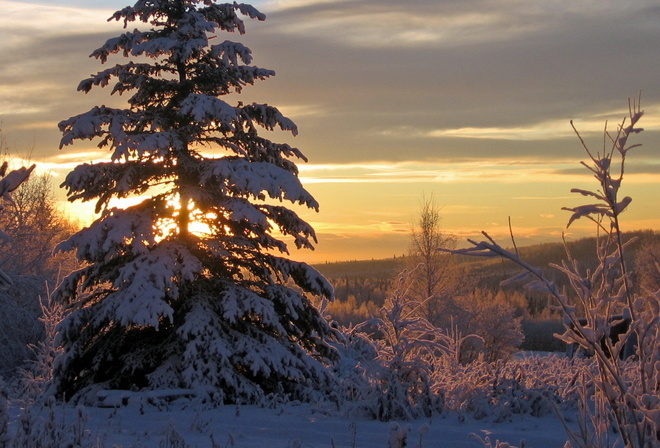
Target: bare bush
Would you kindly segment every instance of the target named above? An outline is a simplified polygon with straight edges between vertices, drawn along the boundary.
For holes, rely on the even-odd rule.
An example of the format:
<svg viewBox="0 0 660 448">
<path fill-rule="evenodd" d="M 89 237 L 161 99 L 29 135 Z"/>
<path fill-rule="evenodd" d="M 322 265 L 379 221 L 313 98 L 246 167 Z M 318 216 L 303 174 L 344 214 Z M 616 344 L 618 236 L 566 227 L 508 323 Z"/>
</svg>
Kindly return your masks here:
<svg viewBox="0 0 660 448">
<path fill-rule="evenodd" d="M 459 271 L 454 259 L 447 254 L 436 250 L 440 247 L 454 248 L 456 241 L 456 237 L 443 231 L 441 227 L 441 218 L 440 209 L 432 198 L 424 198 L 416 221 L 411 228 L 410 256 L 407 261 L 410 278 L 409 285 L 409 295 L 420 303 L 418 312 L 427 320 L 435 326 L 441 328 L 450 328 L 450 322 L 447 318 L 447 308 L 451 306 L 452 300 L 466 290 L 464 281 L 460 278 Z"/>
<path fill-rule="evenodd" d="M 523 316 L 516 316 L 516 309 L 508 300 L 504 292 L 494 293 L 490 291 L 477 290 L 466 296 L 459 298 L 457 302 L 460 312 L 454 320 L 458 329 L 464 334 L 474 334 L 481 338 L 470 340 L 462 352 L 462 362 L 469 362 L 475 360 L 478 356 L 482 355 L 486 361 L 491 362 L 509 359 L 520 347 L 524 339 L 521 323 Z"/>
</svg>

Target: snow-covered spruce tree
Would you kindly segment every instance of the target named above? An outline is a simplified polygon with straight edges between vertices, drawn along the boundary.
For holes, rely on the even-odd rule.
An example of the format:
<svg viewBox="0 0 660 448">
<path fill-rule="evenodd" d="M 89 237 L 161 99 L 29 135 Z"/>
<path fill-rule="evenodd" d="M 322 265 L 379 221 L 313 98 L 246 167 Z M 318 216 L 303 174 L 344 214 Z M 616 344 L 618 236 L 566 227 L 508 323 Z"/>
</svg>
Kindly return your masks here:
<svg viewBox="0 0 660 448">
<path fill-rule="evenodd" d="M 242 92 L 243 87 L 275 75 L 273 71 L 251 66 L 251 51 L 239 43 L 219 39 L 216 32 L 245 32 L 240 14 L 261 20 L 266 17 L 250 5 L 218 4 L 212 0 L 142 0 L 115 13 L 109 20 L 150 24 L 150 30 L 124 32 L 91 54 L 103 63 L 116 53 L 135 60 L 113 66 L 81 82 L 78 89 L 84 92 L 113 83 L 112 93 L 131 93 L 125 110 L 101 106 L 59 123 L 64 147 L 77 140 L 100 138 L 99 147 L 111 150 L 110 162 L 78 165 L 61 185 L 68 190 L 69 200 L 95 201 L 100 218 L 59 246 L 60 250 L 77 249 L 77 257 L 88 265 L 67 278 L 55 293 L 56 298 L 69 304 L 70 312 L 60 325 L 58 341 L 65 350 L 56 363 L 51 392 L 69 398 L 95 388 L 191 388 L 225 402 L 254 402 L 267 393 L 282 392 L 299 398 L 312 388 L 321 389 L 331 378 L 325 366 L 337 356 L 327 341 L 332 331 L 308 298 L 308 293 L 332 298 L 332 286 L 308 265 L 286 259 L 287 244 L 273 234 L 278 230 L 292 238 L 298 248 L 311 248 L 316 239 L 314 230 L 289 209 L 276 203 L 285 200 L 319 210 L 317 201 L 301 186 L 293 158 L 307 160 L 298 149 L 260 137 L 258 129 L 298 132 L 295 124 L 270 105 L 252 103 L 230 105 L 219 97 Z M 123 209 L 109 207 L 110 199 L 149 195 L 137 205 Z"/>
</svg>

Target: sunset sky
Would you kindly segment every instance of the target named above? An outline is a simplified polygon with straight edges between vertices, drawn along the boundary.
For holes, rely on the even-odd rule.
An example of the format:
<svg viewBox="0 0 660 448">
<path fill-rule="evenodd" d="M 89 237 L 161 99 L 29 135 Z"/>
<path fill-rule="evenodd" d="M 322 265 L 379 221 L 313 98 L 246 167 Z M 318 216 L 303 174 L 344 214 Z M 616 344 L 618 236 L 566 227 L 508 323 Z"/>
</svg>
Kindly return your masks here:
<svg viewBox="0 0 660 448">
<path fill-rule="evenodd" d="M 644 145 L 630 154 L 622 193 L 634 197 L 623 223 L 625 229 L 660 229 L 660 4 L 655 0 L 404 0 L 265 0 L 249 2 L 268 16 L 265 22 L 247 20 L 247 35 L 218 36 L 242 42 L 252 48 L 255 65 L 275 70 L 278 76 L 245 89 L 241 101 L 269 103 L 297 122 L 300 134 L 296 137 L 274 131 L 269 137 L 299 147 L 310 160 L 299 165 L 304 184 L 321 204 L 320 214 L 295 208 L 315 227 L 320 240 L 315 252 L 292 250 L 292 258 L 311 262 L 392 257 L 407 252 L 409 230 L 423 197 L 433 197 L 442 210 L 443 229 L 463 239 L 477 238 L 483 229 L 507 245 L 509 216 L 519 245 L 543 241 L 560 241 L 562 231 L 572 239 L 591 233 L 591 224 L 579 222 L 566 231 L 569 214 L 560 207 L 579 205 L 586 200 L 570 193 L 572 187 L 595 188 L 588 171 L 578 163 L 586 157 L 570 126 L 571 118 L 595 151 L 603 147 L 602 131 L 606 119 L 613 130 L 627 112 L 627 98 L 642 94 L 644 132 L 634 139 Z M 23 157 L 27 154 L 45 170 L 52 170 L 56 185 L 77 163 L 109 159 L 109 155 L 87 140 L 59 151 L 58 122 L 101 104 L 121 106 L 126 98 L 109 96 L 109 89 L 98 89 L 87 95 L 75 91 L 79 81 L 104 67 L 87 55 L 123 30 L 121 23 L 105 21 L 115 10 L 132 3 L 128 0 L 0 0 L 0 121 L 12 156 Z M 78 205 L 67 212 L 91 218 L 89 209 Z"/>
</svg>

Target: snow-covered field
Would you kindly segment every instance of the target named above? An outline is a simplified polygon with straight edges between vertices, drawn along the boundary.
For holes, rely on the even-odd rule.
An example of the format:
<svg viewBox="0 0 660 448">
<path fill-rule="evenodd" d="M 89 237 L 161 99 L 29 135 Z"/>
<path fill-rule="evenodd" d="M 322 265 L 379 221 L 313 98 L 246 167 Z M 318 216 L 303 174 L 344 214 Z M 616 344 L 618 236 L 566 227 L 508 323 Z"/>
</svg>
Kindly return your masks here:
<svg viewBox="0 0 660 448">
<path fill-rule="evenodd" d="M 389 448 L 392 432 L 406 432 L 407 447 L 445 448 L 478 447 L 484 446 L 473 434 L 483 439 L 489 437 L 494 447 L 496 439 L 518 446 L 524 441 L 524 447 L 547 448 L 562 447 L 567 437 L 559 419 L 551 414 L 543 417 L 518 416 L 504 423 L 492 423 L 486 418 L 477 420 L 454 413 L 411 422 L 386 422 L 343 418 L 335 411 L 311 405 L 284 404 L 266 408 L 251 406 L 223 406 L 212 409 L 203 409 L 184 401 L 174 402 L 163 406 L 135 403 L 113 409 L 109 408 L 88 407 L 84 409 L 89 419 L 84 426 L 100 447 L 148 448 L 175 447 L 296 448 L 310 447 L 317 448 Z M 75 407 L 58 407 L 57 420 L 70 422 L 76 419 L 77 411 Z M 12 408 L 12 429 L 16 428 L 18 409 Z"/>
</svg>

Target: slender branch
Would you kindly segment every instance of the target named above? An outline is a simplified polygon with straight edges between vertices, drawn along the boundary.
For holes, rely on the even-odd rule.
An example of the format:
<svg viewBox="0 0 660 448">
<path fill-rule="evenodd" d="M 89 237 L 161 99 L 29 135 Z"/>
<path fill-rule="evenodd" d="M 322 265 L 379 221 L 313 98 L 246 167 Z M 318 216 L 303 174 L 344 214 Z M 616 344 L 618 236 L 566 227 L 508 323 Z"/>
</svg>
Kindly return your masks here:
<svg viewBox="0 0 660 448">
<path fill-rule="evenodd" d="M 512 228 L 511 218 L 509 215 L 508 220 L 508 224 L 510 235 L 511 240 L 516 254 L 517 255 L 519 256 L 519 252 L 516 244 L 514 234 Z"/>
</svg>

